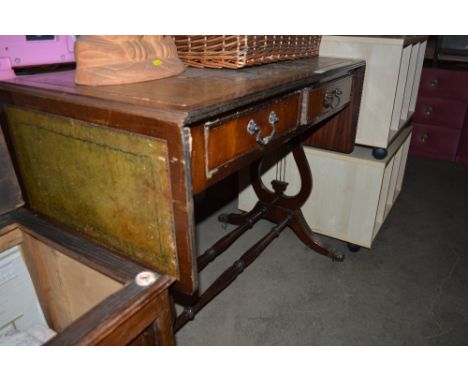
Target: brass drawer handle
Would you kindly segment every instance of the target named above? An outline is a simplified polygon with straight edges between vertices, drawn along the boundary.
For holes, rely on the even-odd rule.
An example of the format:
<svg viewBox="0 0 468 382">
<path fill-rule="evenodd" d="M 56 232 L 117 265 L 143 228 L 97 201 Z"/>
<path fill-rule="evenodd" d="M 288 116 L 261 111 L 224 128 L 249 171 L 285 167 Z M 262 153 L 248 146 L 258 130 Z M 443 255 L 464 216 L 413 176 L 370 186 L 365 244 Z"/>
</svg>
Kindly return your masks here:
<svg viewBox="0 0 468 382">
<path fill-rule="evenodd" d="M 431 87 L 434 87 L 438 85 L 438 81 L 437 79 L 433 79 L 430 81 Z"/>
<path fill-rule="evenodd" d="M 428 140 L 428 135 L 427 133 L 423 133 L 420 137 L 421 142 L 424 143 Z"/>
<path fill-rule="evenodd" d="M 271 127 L 271 131 L 270 135 L 262 138 L 260 135 L 262 129 L 253 119 L 248 122 L 247 127 L 247 131 L 249 135 L 256 135 L 256 142 L 262 145 L 266 145 L 270 143 L 276 133 L 275 124 L 280 120 L 276 113 L 273 110 L 269 115 L 268 122 Z"/>
<path fill-rule="evenodd" d="M 428 116 L 432 115 L 433 111 L 433 108 L 430 106 L 428 106 L 425 110 L 425 114 Z"/>
</svg>

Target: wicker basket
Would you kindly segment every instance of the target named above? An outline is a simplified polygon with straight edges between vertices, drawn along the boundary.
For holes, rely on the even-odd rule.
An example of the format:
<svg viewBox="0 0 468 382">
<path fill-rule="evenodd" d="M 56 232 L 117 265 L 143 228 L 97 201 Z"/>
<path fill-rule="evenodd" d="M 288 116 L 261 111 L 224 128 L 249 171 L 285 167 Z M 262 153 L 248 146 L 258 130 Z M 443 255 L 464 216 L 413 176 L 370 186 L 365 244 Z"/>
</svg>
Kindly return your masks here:
<svg viewBox="0 0 468 382">
<path fill-rule="evenodd" d="M 173 36 L 178 52 L 179 58 L 187 65 L 195 67 L 224 68 L 229 68 L 233 69 L 285 60 L 317 56 L 319 51 L 321 36 L 313 35 L 268 35 L 264 36 L 250 35 L 180 35 Z"/>
</svg>

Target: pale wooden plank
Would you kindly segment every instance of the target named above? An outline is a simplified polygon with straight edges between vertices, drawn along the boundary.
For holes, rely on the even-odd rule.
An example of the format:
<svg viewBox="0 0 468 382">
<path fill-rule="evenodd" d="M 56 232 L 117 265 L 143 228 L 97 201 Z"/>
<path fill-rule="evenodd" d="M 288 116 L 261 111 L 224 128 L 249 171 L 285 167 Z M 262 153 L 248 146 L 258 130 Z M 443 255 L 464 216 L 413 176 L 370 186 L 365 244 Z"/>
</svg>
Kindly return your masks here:
<svg viewBox="0 0 468 382">
<path fill-rule="evenodd" d="M 396 188 L 398 195 L 400 191 L 401 191 L 405 173 L 408 154 L 410 144 L 411 140 L 411 136 L 412 135 L 408 136 L 401 148 L 402 154 L 402 158 L 400 166 L 399 174 L 397 182 Z"/>
<path fill-rule="evenodd" d="M 420 43 L 412 45 L 411 54 L 407 78 L 405 86 L 402 109 L 400 119 L 400 125 L 405 122 L 408 118 L 411 99 L 413 91 L 413 88 L 415 80 L 416 71 L 419 55 Z"/>
<path fill-rule="evenodd" d="M 427 40 L 421 43 L 420 48 L 418 54 L 418 58 L 416 66 L 416 71 L 414 79 L 414 83 L 413 85 L 409 110 L 410 113 L 415 111 L 417 99 L 420 83 L 422 70 L 424 59 L 425 52 L 427 44 Z"/>
<path fill-rule="evenodd" d="M 398 176 L 400 168 L 401 160 L 401 150 L 399 150 L 395 156 L 391 175 L 389 188 L 386 201 L 385 212 L 385 217 L 387 216 L 393 204 L 396 188 Z"/>
<path fill-rule="evenodd" d="M 0 253 L 17 245 L 21 244 L 22 240 L 22 235 L 20 230 L 17 225 L 13 225 L 9 227 L 4 227 L 0 233 Z M 10 227 L 12 229 L 6 229 Z"/>
<path fill-rule="evenodd" d="M 395 98 L 393 104 L 393 111 L 391 119 L 390 129 L 395 131 L 399 129 L 400 125 L 400 119 L 403 106 L 404 94 L 410 61 L 411 55 L 412 46 L 408 46 L 403 49 L 403 53 L 401 59 L 399 70 L 398 81 Z"/>
<path fill-rule="evenodd" d="M 60 332 L 71 323 L 107 297 L 122 288 L 122 284 L 82 264 L 27 234 L 24 234 L 23 253 L 37 291 L 45 315 L 54 331 Z"/>
</svg>

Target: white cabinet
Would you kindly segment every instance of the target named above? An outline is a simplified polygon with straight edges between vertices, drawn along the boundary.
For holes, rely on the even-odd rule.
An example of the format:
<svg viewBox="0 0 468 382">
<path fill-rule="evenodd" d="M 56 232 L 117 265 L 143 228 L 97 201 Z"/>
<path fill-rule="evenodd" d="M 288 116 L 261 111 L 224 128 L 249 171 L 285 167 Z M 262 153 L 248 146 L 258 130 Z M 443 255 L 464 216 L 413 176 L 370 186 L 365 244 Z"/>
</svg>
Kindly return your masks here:
<svg viewBox="0 0 468 382">
<path fill-rule="evenodd" d="M 398 135 L 388 148 L 388 156 L 383 160 L 374 159 L 371 148 L 357 146 L 352 154 L 343 154 L 325 150 L 308 147 L 304 147 L 313 177 L 313 187 L 311 195 L 303 207 L 302 211 L 307 222 L 315 232 L 365 247 L 370 248 L 374 239 L 393 205 L 401 190 L 403 181 L 411 135 L 411 127 L 407 127 Z M 300 179 L 293 157 L 289 156 L 286 159 L 286 180 L 289 184 L 287 194 L 292 195 L 300 189 Z M 252 209 L 257 199 L 253 190 L 250 186 L 240 191 L 238 205 L 239 209 L 246 211 Z M 264 185 L 269 185 L 276 175 L 276 167 L 272 166 L 263 176 Z M 247 175 L 245 171 L 241 176 L 241 185 L 248 184 Z"/>
<path fill-rule="evenodd" d="M 354 150 L 351 154 L 346 154 L 309 147 L 304 148 L 312 173 L 314 186 L 310 197 L 302 209 L 306 221 L 315 232 L 361 246 L 370 248 L 375 238 L 399 194 L 402 186 L 410 141 L 411 132 L 410 121 L 415 109 L 427 39 L 419 36 L 323 36 L 320 47 L 320 56 L 360 59 L 366 59 L 366 68 Z M 288 188 L 287 193 L 291 195 L 297 192 L 300 186 L 300 176 L 292 158 L 286 157 L 286 163 Z M 246 187 L 240 192 L 238 205 L 240 210 L 250 210 L 256 201 L 256 197 L 251 187 Z M 273 166 L 264 176 L 264 183 L 268 184 L 274 178 L 277 167 Z M 249 182 L 244 172 L 241 176 L 241 187 Z M 372 154 L 379 154 L 384 159 L 376 159 Z"/>
<path fill-rule="evenodd" d="M 414 112 L 419 85 L 425 50 L 427 41 L 425 37 L 403 36 L 372 37 L 368 36 L 323 36 L 320 47 L 320 56 L 366 59 L 366 69 L 356 139 L 356 144 L 386 149 L 397 134 Z"/>
</svg>

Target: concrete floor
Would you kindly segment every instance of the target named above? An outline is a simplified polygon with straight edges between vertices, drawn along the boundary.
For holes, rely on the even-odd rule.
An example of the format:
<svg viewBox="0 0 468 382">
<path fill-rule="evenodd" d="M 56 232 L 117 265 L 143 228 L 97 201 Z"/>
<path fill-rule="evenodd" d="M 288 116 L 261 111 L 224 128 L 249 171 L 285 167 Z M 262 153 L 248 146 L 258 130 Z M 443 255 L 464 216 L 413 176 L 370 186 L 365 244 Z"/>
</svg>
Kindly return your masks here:
<svg viewBox="0 0 468 382">
<path fill-rule="evenodd" d="M 344 243 L 324 236 L 324 240 L 347 252 L 347 259 L 342 263 L 334 263 L 322 256 L 313 253 L 300 242 L 288 228 L 266 250 L 238 279 L 217 297 L 177 334 L 178 345 L 468 345 L 468 168 L 451 163 L 414 157 L 409 157 L 403 190 L 376 239 L 371 250 L 363 249 L 357 253 L 348 253 Z M 227 266 L 233 263 L 239 255 L 270 229 L 271 223 L 262 221 L 224 254 L 204 270 L 201 279 L 201 291 Z M 237 204 L 234 200 L 198 224 L 200 252 L 207 248 L 226 232 L 216 218 L 220 212 L 233 212 Z"/>
</svg>

